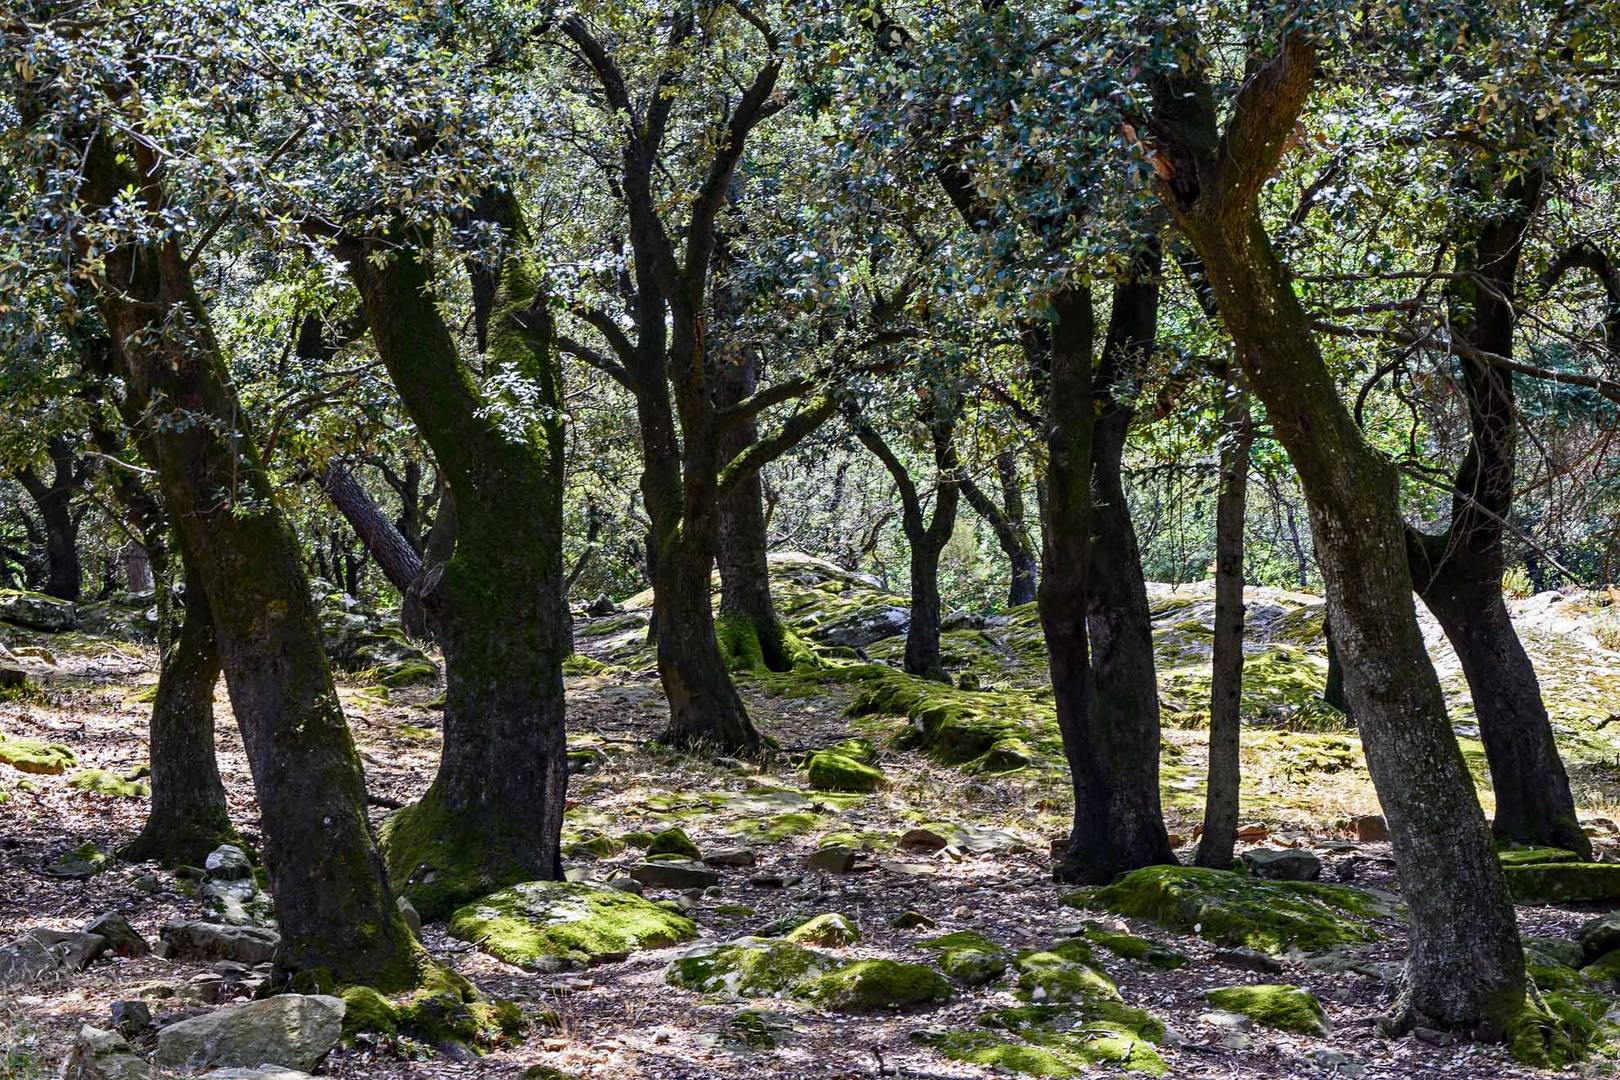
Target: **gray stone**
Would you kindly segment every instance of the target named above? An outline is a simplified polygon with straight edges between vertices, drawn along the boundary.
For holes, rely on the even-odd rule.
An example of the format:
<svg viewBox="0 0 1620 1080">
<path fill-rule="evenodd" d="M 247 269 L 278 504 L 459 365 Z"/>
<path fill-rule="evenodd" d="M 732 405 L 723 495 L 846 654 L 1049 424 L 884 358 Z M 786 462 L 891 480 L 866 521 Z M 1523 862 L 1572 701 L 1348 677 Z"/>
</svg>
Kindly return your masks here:
<svg viewBox="0 0 1620 1080">
<path fill-rule="evenodd" d="M 80 1029 L 61 1073 L 63 1080 L 150 1080 L 152 1073 L 151 1066 L 134 1052 L 124 1038 L 116 1033 L 99 1029 L 86 1025 Z"/>
<path fill-rule="evenodd" d="M 0 948 L 0 989 L 18 989 L 59 976 L 65 971 L 60 956 L 44 942 L 30 933 Z"/>
<path fill-rule="evenodd" d="M 1314 1066 L 1335 1075 L 1344 1077 L 1348 1080 L 1356 1080 L 1365 1074 L 1367 1067 L 1364 1063 L 1343 1053 L 1327 1050 L 1313 1050 L 1306 1055 Z"/>
<path fill-rule="evenodd" d="M 806 865 L 808 869 L 834 873 L 848 873 L 854 869 L 859 854 L 856 850 L 840 845 L 831 845 L 819 849 L 806 858 Z"/>
<path fill-rule="evenodd" d="M 245 851 L 237 845 L 223 843 L 206 857 L 204 869 L 210 879 L 216 881 L 235 881 L 253 878 L 253 866 Z"/>
<path fill-rule="evenodd" d="M 739 867 L 750 867 L 756 865 L 757 857 L 754 849 L 746 847 L 715 851 L 703 857 L 703 862 L 712 866 Z"/>
<path fill-rule="evenodd" d="M 107 912 L 86 926 L 85 933 L 98 935 L 106 939 L 109 949 L 117 955 L 128 958 L 139 958 L 150 953 L 151 947 L 144 937 L 134 930 L 123 916 L 116 912 Z"/>
<path fill-rule="evenodd" d="M 1583 956 L 1589 961 L 1602 956 L 1620 946 L 1620 910 L 1600 916 L 1587 921 L 1580 927 L 1577 936 Z"/>
<path fill-rule="evenodd" d="M 113 1027 L 125 1037 L 133 1037 L 151 1025 L 152 1019 L 150 1007 L 144 1000 L 122 1000 L 113 1003 L 110 1010 L 110 1017 Z"/>
<path fill-rule="evenodd" d="M 403 919 L 414 936 L 420 938 L 422 931 L 422 920 L 420 914 L 406 897 L 402 895 L 397 898 L 397 906 Z"/>
<path fill-rule="evenodd" d="M 631 869 L 630 874 L 637 881 L 648 888 L 671 889 L 703 888 L 721 883 L 721 875 L 697 862 L 686 860 L 667 859 L 640 863 Z"/>
<path fill-rule="evenodd" d="M 1198 1019 L 1202 1023 L 1225 1032 L 1241 1032 L 1250 1030 L 1253 1025 L 1253 1020 L 1244 1014 L 1223 1010 L 1211 1010 L 1200 1015 Z"/>
<path fill-rule="evenodd" d="M 31 629 L 54 633 L 71 629 L 77 624 L 77 613 L 74 604 L 37 593 L 8 590 L 0 590 L 0 622 L 5 622 Z"/>
<path fill-rule="evenodd" d="M 76 971 L 82 970 L 105 953 L 108 948 L 108 940 L 100 935 L 81 931 L 66 931 L 36 930 L 30 935 L 48 947 L 58 956 L 63 967 Z"/>
<path fill-rule="evenodd" d="M 1296 881 L 1314 881 L 1320 877 L 1322 868 L 1321 860 L 1310 852 L 1298 849 L 1257 848 L 1244 852 L 1241 858 L 1255 876 L 1273 880 Z"/>
<path fill-rule="evenodd" d="M 620 610 L 618 605 L 606 594 L 601 593 L 585 607 L 585 614 L 594 617 L 604 617 L 614 614 Z"/>
<path fill-rule="evenodd" d="M 812 640 L 824 645 L 862 648 L 887 638 L 906 633 L 909 627 L 910 617 L 909 608 L 896 605 L 867 608 L 830 620 L 815 627 L 809 633 Z"/>
<path fill-rule="evenodd" d="M 74 849 L 64 852 L 43 869 L 48 876 L 72 880 L 85 880 L 107 869 L 112 860 L 110 854 L 95 843 L 86 843 Z"/>
<path fill-rule="evenodd" d="M 213 1070 L 203 1075 L 206 1080 L 311 1080 L 310 1074 L 299 1070 L 285 1068 L 275 1065 L 264 1065 L 256 1067 L 237 1067 Z"/>
<path fill-rule="evenodd" d="M 606 887 L 612 889 L 636 895 L 642 895 L 644 888 L 640 882 L 630 877 L 615 877 L 606 882 Z"/>
<path fill-rule="evenodd" d="M 167 1068 L 252 1067 L 269 1063 L 306 1071 L 315 1067 L 338 1042 L 345 1010 L 342 1000 L 332 996 L 286 994 L 212 1012 L 168 1026 L 159 1031 L 153 1063 Z"/>
<path fill-rule="evenodd" d="M 172 959 L 209 961 L 223 959 L 234 960 L 251 965 L 272 960 L 280 939 L 279 933 L 268 928 L 217 924 L 204 921 L 176 921 L 165 924 L 160 933 L 162 940 L 169 945 Z"/>
</svg>

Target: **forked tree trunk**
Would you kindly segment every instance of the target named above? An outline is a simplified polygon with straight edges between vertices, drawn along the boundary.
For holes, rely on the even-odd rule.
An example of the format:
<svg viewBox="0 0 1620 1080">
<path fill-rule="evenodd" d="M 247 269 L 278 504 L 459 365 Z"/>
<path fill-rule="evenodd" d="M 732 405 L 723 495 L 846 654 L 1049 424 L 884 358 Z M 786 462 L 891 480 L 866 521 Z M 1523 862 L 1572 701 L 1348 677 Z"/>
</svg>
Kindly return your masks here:
<svg viewBox="0 0 1620 1080">
<path fill-rule="evenodd" d="M 1198 865 L 1223 869 L 1231 866 L 1240 806 L 1241 701 L 1244 659 L 1244 533 L 1249 455 L 1252 437 L 1247 398 L 1241 387 L 1223 382 L 1224 400 L 1216 522 L 1215 604 L 1206 801 L 1202 833 L 1195 860 Z"/>
<path fill-rule="evenodd" d="M 1009 586 L 1007 602 L 1009 609 L 1035 601 L 1038 578 L 1038 558 L 1030 541 L 1024 519 L 1023 498 L 1014 452 L 1005 449 L 995 458 L 1001 486 L 1002 502 L 999 506 L 970 476 L 961 478 L 962 495 L 990 527 L 1009 563 Z"/>
<path fill-rule="evenodd" d="M 1395 1019 L 1397 1027 L 1478 1028 L 1498 1035 L 1524 1005 L 1524 958 L 1505 881 L 1418 624 L 1395 470 L 1361 436 L 1317 345 L 1304 310 L 1270 242 L 1259 212 L 1258 192 L 1277 164 L 1316 79 L 1317 52 L 1303 32 L 1287 37 L 1277 56 L 1250 76 L 1221 137 L 1212 91 L 1198 69 L 1163 75 L 1154 95 L 1153 137 L 1158 146 L 1162 196 L 1198 253 L 1253 392 L 1264 401 L 1272 428 L 1292 459 L 1307 497 L 1335 634 L 1345 660 L 1347 689 L 1375 787 L 1390 825 L 1402 892 L 1409 909 L 1409 951 Z"/>
<path fill-rule="evenodd" d="M 42 590 L 45 594 L 63 600 L 76 601 L 81 597 L 83 572 L 78 547 L 80 517 L 72 505 L 73 498 L 84 486 L 85 470 L 69 439 L 58 434 L 49 440 L 46 453 L 52 464 L 52 475 L 47 481 L 31 465 L 17 471 L 16 478 L 35 502 L 45 546 L 47 577 Z"/>
<path fill-rule="evenodd" d="M 502 269 L 489 327 L 489 366 L 524 377 L 540 396 L 537 418 L 516 439 L 489 417 L 487 403 L 466 368 L 434 301 L 428 269 L 411 249 L 392 243 L 379 263 L 364 244 L 350 258 L 374 341 L 411 418 L 432 449 L 455 505 L 455 547 L 438 580 L 419 587 L 445 656 L 444 740 L 438 774 L 423 799 L 392 816 L 383 834 L 391 872 L 425 919 L 438 919 L 469 900 L 516 881 L 561 878 L 560 833 L 567 777 L 561 661 L 568 652 L 562 593 L 562 450 L 560 377 L 538 274 L 527 261 L 513 255 Z M 513 244 L 521 241 L 521 230 L 511 228 Z"/>
</svg>

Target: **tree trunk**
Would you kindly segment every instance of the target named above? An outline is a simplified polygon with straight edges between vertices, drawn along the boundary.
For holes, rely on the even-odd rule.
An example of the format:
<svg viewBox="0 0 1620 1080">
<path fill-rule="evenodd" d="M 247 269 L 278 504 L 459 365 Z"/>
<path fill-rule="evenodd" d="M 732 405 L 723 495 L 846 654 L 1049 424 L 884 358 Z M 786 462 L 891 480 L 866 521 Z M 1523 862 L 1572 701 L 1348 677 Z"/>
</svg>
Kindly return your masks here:
<svg viewBox="0 0 1620 1080">
<path fill-rule="evenodd" d="M 1324 612 L 1323 627 L 1328 666 L 1323 694 L 1323 701 L 1330 706 L 1347 716 L 1351 716 L 1349 702 L 1345 692 L 1344 671 L 1342 659 L 1336 642 L 1331 618 Z"/>
<path fill-rule="evenodd" d="M 960 481 L 962 494 L 973 508 L 991 528 L 1001 549 L 1008 559 L 1010 575 L 1008 598 L 1008 608 L 1034 602 L 1038 578 L 1038 561 L 1029 539 L 1023 518 L 1023 500 L 1014 456 L 1011 451 L 1004 451 L 995 458 L 1003 495 L 1002 505 L 998 506 L 973 478 L 964 475 Z"/>
<path fill-rule="evenodd" d="M 1243 389 L 1229 381 L 1224 383 L 1223 435 L 1216 517 L 1215 604 L 1210 715 L 1208 738 L 1208 777 L 1203 830 L 1195 860 L 1197 865 L 1224 869 L 1231 865 L 1240 805 L 1240 772 L 1241 702 L 1244 656 L 1244 534 L 1249 454 L 1252 436 L 1247 399 Z"/>
<path fill-rule="evenodd" d="M 1260 220 L 1257 197 L 1310 93 L 1318 59 L 1306 36 L 1295 33 L 1249 81 L 1222 139 L 1211 92 L 1200 71 L 1173 73 L 1155 88 L 1154 136 L 1163 149 L 1161 194 L 1198 253 L 1253 392 L 1265 403 L 1272 428 L 1292 458 L 1307 499 L 1336 637 L 1345 659 L 1347 692 L 1360 730 L 1368 766 L 1391 829 L 1402 893 L 1408 905 L 1410 945 L 1395 1026 L 1480 1027 L 1499 1034 L 1524 1003 L 1524 958 L 1503 875 L 1417 622 L 1396 471 L 1362 437 L 1321 354 L 1305 312 Z"/>
<path fill-rule="evenodd" d="M 389 520 L 380 507 L 349 470 L 336 463 L 330 463 L 319 474 L 319 485 L 348 522 L 389 580 L 403 596 L 421 574 L 423 567 L 422 558 L 394 523 Z"/>
<path fill-rule="evenodd" d="M 85 471 L 70 441 L 64 436 L 57 435 L 48 440 L 47 453 L 52 463 L 53 475 L 47 483 L 30 465 L 18 471 L 15 477 L 35 501 L 45 547 L 47 574 L 42 591 L 47 595 L 67 601 L 76 601 L 81 598 L 83 573 L 78 548 L 79 518 L 73 513 L 72 498 L 84 485 Z"/>
<path fill-rule="evenodd" d="M 517 881 L 561 878 L 560 835 L 567 776 L 561 661 L 567 652 L 562 599 L 562 447 L 560 375 L 552 348 L 552 329 L 533 264 L 513 254 L 503 267 L 490 329 L 489 367 L 523 376 L 540 395 L 538 414 L 519 438 L 510 438 L 492 418 L 435 304 L 428 269 L 409 247 L 391 244 L 380 264 L 365 244 L 350 259 L 375 344 L 414 423 L 432 449 L 455 505 L 455 548 L 438 581 L 418 590 L 433 614 L 446 665 L 444 740 L 438 774 L 422 800 L 391 817 L 383 833 L 390 869 L 425 919 L 441 918 L 466 901 Z M 513 243 L 522 241 L 521 229 L 507 222 Z"/>
<path fill-rule="evenodd" d="M 1500 841 L 1565 848 L 1589 857 L 1591 845 L 1576 817 L 1575 805 L 1534 670 L 1510 620 L 1503 595 L 1505 521 L 1512 511 L 1518 417 L 1512 373 L 1462 358 L 1463 387 L 1470 413 L 1470 443 L 1456 474 L 1448 529 L 1436 536 L 1408 535 L 1415 587 L 1441 625 L 1459 657 L 1473 699 L 1496 796 L 1495 835 Z M 1535 168 L 1494 190 L 1494 170 L 1487 169 L 1482 183 L 1486 194 L 1500 194 L 1503 211 L 1459 239 L 1456 275 L 1446 291 L 1452 333 L 1476 349 L 1511 357 L 1516 329 L 1516 277 L 1524 236 L 1541 200 L 1543 177 Z"/>
<path fill-rule="evenodd" d="M 334 981 L 397 989 L 418 983 L 420 954 L 396 904 L 370 830 L 363 773 L 335 692 L 296 539 L 278 504 L 176 236 L 167 230 L 161 243 L 108 250 L 97 299 L 115 343 L 133 408 L 156 410 L 150 438 L 164 501 L 212 614 L 218 649 L 255 783 L 265 838 L 265 858 L 282 938 L 276 961 L 283 972 L 321 972 Z M 143 212 L 160 221 L 167 211 L 159 161 L 135 140 L 121 148 L 103 131 L 86 148 L 82 196 L 91 207 L 110 207 L 126 190 L 140 193 Z"/>
<path fill-rule="evenodd" d="M 910 616 L 904 654 L 904 669 L 908 674 L 940 682 L 949 682 L 943 668 L 940 637 L 941 601 L 938 576 L 942 545 L 935 544 L 926 532 L 910 537 Z"/>
<path fill-rule="evenodd" d="M 786 671 L 793 667 L 787 639 L 772 602 L 767 555 L 768 547 L 761 475 L 756 470 L 719 497 L 718 565 L 723 586 L 716 627 L 720 645 L 732 670 Z M 757 389 L 757 359 L 747 350 L 743 355 L 715 365 L 716 406 L 724 408 L 735 404 Z M 757 424 L 751 419 L 728 426 L 720 436 L 721 460 L 730 462 L 758 439 Z M 723 298 L 717 295 L 716 306 L 723 306 Z"/>
</svg>

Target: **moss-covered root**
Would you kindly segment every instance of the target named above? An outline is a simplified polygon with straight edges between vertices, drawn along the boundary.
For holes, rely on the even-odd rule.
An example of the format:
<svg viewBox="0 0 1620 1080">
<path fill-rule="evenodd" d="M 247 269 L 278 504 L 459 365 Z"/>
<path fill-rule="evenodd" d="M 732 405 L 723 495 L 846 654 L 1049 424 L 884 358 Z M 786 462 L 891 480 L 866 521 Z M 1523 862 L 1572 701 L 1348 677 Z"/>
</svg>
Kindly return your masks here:
<svg viewBox="0 0 1620 1080">
<path fill-rule="evenodd" d="M 1559 992 L 1543 991 L 1532 987 L 1523 1004 L 1506 1026 L 1506 1039 L 1510 1052 L 1515 1061 L 1537 1068 L 1564 1069 L 1586 1058 L 1602 1038 L 1602 1020 L 1612 1001 L 1605 995 L 1573 990 Z"/>
<path fill-rule="evenodd" d="M 1213 989 L 1206 992 L 1206 999 L 1219 1009 L 1247 1016 L 1263 1026 L 1283 1031 L 1301 1034 L 1327 1035 L 1330 1029 L 1327 1017 L 1318 1000 L 1309 992 L 1294 986 L 1274 984 L 1262 984 Z"/>
<path fill-rule="evenodd" d="M 516 1039 L 528 1025 L 522 1011 L 511 1001 L 484 997 L 470 982 L 448 970 L 430 965 L 420 988 L 409 993 L 387 996 L 368 986 L 351 986 L 339 991 L 346 1008 L 343 1023 L 343 1038 L 349 1042 L 361 1035 L 384 1037 L 404 1036 L 434 1045 L 452 1043 L 474 1048 L 489 1048 Z"/>
<path fill-rule="evenodd" d="M 547 876 L 510 855 L 511 851 L 526 850 L 529 844 L 506 844 L 498 829 L 474 828 L 461 817 L 449 811 L 431 789 L 423 799 L 396 812 L 383 823 L 379 838 L 387 863 L 390 879 L 426 921 L 440 920 L 465 903 L 509 885 Z"/>
</svg>

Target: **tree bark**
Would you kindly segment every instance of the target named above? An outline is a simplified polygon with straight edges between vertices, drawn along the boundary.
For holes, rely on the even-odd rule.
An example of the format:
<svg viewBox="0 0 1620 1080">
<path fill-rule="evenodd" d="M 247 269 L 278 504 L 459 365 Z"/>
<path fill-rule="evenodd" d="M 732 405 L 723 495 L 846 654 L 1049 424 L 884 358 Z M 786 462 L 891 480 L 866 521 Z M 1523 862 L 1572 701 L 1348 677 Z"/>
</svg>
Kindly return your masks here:
<svg viewBox="0 0 1620 1080">
<path fill-rule="evenodd" d="M 57 435 L 50 438 L 47 445 L 47 454 L 52 464 L 52 476 L 48 482 L 30 465 L 17 471 L 16 478 L 35 502 L 45 543 L 47 577 L 42 591 L 47 595 L 67 601 L 77 601 L 82 595 L 82 568 L 78 547 L 79 517 L 73 512 L 72 499 L 84 486 L 86 471 L 67 436 Z"/>
<path fill-rule="evenodd" d="M 488 366 L 523 376 L 538 394 L 537 415 L 525 423 L 524 438 L 512 438 L 489 416 L 488 403 L 463 362 L 433 298 L 431 275 L 414 247 L 395 237 L 385 244 L 356 243 L 346 250 L 376 346 L 410 416 L 433 452 L 455 508 L 455 547 L 437 582 L 424 582 L 418 591 L 431 611 L 446 665 L 444 740 L 438 775 L 421 801 L 398 812 L 385 826 L 384 840 L 391 872 L 425 919 L 440 918 L 468 900 L 517 881 L 561 878 L 560 833 L 567 777 L 561 661 L 567 653 L 562 590 L 562 448 L 560 374 L 552 347 L 553 332 L 536 269 L 517 253 L 504 259 L 491 318 Z M 513 246 L 524 239 L 516 217 L 503 221 Z"/>
<path fill-rule="evenodd" d="M 403 596 L 423 572 L 422 558 L 395 524 L 389 520 L 381 508 L 348 469 L 338 463 L 329 463 L 319 474 L 319 485 L 353 529 L 390 582 Z"/>
<path fill-rule="evenodd" d="M 1224 869 L 1231 866 L 1240 805 L 1240 774 L 1241 700 L 1244 658 L 1244 535 L 1247 481 L 1252 434 L 1247 397 L 1241 387 L 1224 381 L 1220 476 L 1216 515 L 1215 618 L 1213 642 L 1211 697 L 1208 742 L 1208 776 L 1203 830 L 1195 860 L 1197 865 Z"/>
<path fill-rule="evenodd" d="M 1347 716 L 1351 715 L 1349 702 L 1345 692 L 1344 668 L 1341 655 L 1336 642 L 1331 618 L 1324 612 L 1323 628 L 1328 665 L 1322 701 Z"/>
<path fill-rule="evenodd" d="M 133 407 L 152 412 L 151 443 L 164 502 L 209 603 L 219 653 L 255 783 L 265 838 L 265 857 L 282 937 L 276 960 L 283 973 L 323 972 L 332 980 L 398 990 L 418 983 L 420 955 L 397 907 L 369 827 L 363 772 L 338 702 L 295 536 L 278 505 L 177 237 L 165 228 L 162 240 L 138 247 L 126 245 L 107 250 L 96 299 L 114 342 Z M 168 212 L 160 162 L 138 139 L 117 146 L 110 132 L 98 132 L 85 149 L 82 196 L 91 207 L 110 207 L 126 191 L 138 192 L 142 211 L 159 223 Z"/>
<path fill-rule="evenodd" d="M 1035 601 L 1038 578 L 1038 559 L 1031 544 L 1024 521 L 1023 502 L 1014 453 L 1006 449 L 995 457 L 1001 485 L 1002 503 L 999 507 L 973 478 L 963 475 L 960 481 L 962 494 L 980 517 L 989 525 L 1009 563 L 1010 577 L 1007 603 L 1009 608 L 1020 606 Z"/>
<path fill-rule="evenodd" d="M 1574 801 L 1533 667 L 1511 622 L 1503 594 L 1505 522 L 1512 512 L 1518 419 L 1512 373 L 1462 357 L 1462 382 L 1470 419 L 1470 444 L 1456 472 L 1449 525 L 1439 535 L 1408 534 L 1415 587 L 1442 627 L 1458 655 L 1473 698 L 1497 803 L 1492 833 L 1503 842 L 1565 848 L 1589 857 L 1592 848 L 1576 817 Z M 1476 229 L 1462 229 L 1455 277 L 1446 289 L 1452 334 L 1472 347 L 1501 356 L 1512 356 L 1516 325 L 1517 273 L 1525 235 L 1541 201 L 1544 178 L 1536 168 L 1497 186 L 1493 168 L 1486 167 L 1477 186 L 1498 195 L 1503 209 Z"/>
<path fill-rule="evenodd" d="M 1499 1035 L 1524 1003 L 1524 957 L 1503 876 L 1417 622 L 1395 469 L 1363 440 L 1327 368 L 1303 308 L 1260 220 L 1258 194 L 1279 161 L 1315 81 L 1317 51 L 1303 33 L 1292 33 L 1272 60 L 1251 74 L 1220 131 L 1213 94 L 1201 69 L 1163 74 L 1155 88 L 1151 130 L 1162 198 L 1198 253 L 1253 392 L 1264 401 L 1273 430 L 1292 458 L 1308 501 L 1334 629 L 1346 663 L 1346 683 L 1371 775 L 1390 825 L 1402 892 L 1410 911 L 1410 947 L 1395 1017 L 1396 1027 L 1479 1028 Z"/>
</svg>

